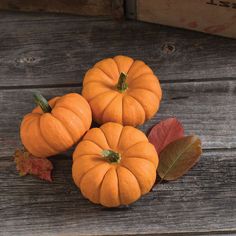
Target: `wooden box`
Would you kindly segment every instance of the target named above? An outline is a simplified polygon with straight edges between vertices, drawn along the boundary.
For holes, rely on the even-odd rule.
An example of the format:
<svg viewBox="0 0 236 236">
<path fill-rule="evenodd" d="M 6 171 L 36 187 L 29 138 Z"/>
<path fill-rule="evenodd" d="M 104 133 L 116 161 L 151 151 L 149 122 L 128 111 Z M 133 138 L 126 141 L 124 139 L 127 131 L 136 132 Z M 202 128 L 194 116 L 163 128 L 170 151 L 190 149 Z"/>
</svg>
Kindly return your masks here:
<svg viewBox="0 0 236 236">
<path fill-rule="evenodd" d="M 138 20 L 166 25 L 184 28 L 214 34 L 220 35 L 228 37 L 236 38 L 236 0 L 221 1 L 219 0 L 126 0 L 126 13 L 128 18 L 136 19 Z"/>
</svg>

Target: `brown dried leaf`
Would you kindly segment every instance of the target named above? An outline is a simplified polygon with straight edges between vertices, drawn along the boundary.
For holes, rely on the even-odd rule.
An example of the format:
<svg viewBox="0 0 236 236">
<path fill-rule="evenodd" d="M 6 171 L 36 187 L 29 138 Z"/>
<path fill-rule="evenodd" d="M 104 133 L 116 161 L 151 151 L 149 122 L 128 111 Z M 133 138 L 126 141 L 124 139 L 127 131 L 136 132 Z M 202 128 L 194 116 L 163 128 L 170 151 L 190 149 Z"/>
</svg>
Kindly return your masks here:
<svg viewBox="0 0 236 236">
<path fill-rule="evenodd" d="M 14 160 L 16 164 L 16 168 L 20 175 L 20 176 L 24 176 L 28 174 L 37 176 L 39 178 L 50 182 L 52 181 L 51 176 L 51 172 L 53 168 L 53 166 L 51 162 L 46 158 L 39 158 L 34 156 L 27 151 L 24 151 L 17 149 L 14 154 Z"/>
<path fill-rule="evenodd" d="M 171 143 L 162 151 L 160 155 L 160 159 L 158 169 L 158 173 L 162 180 L 175 180 L 180 177 L 184 175 L 188 170 L 194 166 L 199 159 L 202 153 L 201 142 L 200 140 L 197 136 L 193 135 L 191 136 L 187 136 L 179 139 Z"/>
</svg>

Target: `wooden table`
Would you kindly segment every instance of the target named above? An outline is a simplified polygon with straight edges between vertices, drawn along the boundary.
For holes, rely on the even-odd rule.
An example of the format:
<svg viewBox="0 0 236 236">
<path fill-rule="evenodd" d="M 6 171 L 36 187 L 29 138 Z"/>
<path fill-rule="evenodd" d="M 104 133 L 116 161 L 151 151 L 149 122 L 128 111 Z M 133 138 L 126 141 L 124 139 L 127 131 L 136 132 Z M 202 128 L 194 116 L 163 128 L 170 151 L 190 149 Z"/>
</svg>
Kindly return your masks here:
<svg viewBox="0 0 236 236">
<path fill-rule="evenodd" d="M 0 152 L 0 236 L 35 236 L 110 235 L 195 235 L 236 234 L 236 40 L 207 35 L 205 34 L 151 24 L 128 21 L 121 24 L 106 18 L 93 18 L 48 14 L 32 14 L 0 12 Z M 151 66 L 160 79 L 164 94 L 160 110 L 156 117 L 141 127 L 146 132 L 152 125 L 164 118 L 175 116 L 182 121 L 187 134 L 196 134 L 200 136 L 203 144 L 203 155 L 198 164 L 179 180 L 155 186 L 152 192 L 143 197 L 133 205 L 117 209 L 108 209 L 92 204 L 83 198 L 73 183 L 71 176 L 71 152 L 51 158 L 55 168 L 53 175 L 53 183 L 44 182 L 32 176 L 18 177 L 12 157 L 14 150 L 20 146 L 19 133 L 19 124 L 24 114 L 30 112 L 34 106 L 32 92 L 39 91 L 47 98 L 71 92 L 80 92 L 84 75 L 87 69 L 100 59 L 122 54 L 143 60 Z"/>
</svg>

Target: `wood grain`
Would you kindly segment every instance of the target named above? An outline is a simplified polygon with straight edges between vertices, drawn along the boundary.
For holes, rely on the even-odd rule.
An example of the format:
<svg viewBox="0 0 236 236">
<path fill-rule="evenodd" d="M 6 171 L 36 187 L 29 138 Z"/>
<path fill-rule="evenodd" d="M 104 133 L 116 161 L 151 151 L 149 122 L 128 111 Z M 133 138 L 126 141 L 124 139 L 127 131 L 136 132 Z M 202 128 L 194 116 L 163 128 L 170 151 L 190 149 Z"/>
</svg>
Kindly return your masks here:
<svg viewBox="0 0 236 236">
<path fill-rule="evenodd" d="M 154 118 L 139 127 L 146 132 L 155 124 L 162 119 L 170 117 L 176 117 L 183 123 L 186 134 L 194 134 L 199 135 L 202 141 L 204 149 L 217 148 L 236 148 L 236 108 L 235 104 L 236 96 L 236 81 L 221 81 L 223 82 L 179 83 L 163 84 L 163 99 L 160 110 Z M 67 88 L 43 88 L 37 89 L 5 90 L 0 91 L 0 140 L 0 156 L 7 156 L 11 155 L 16 147 L 19 146 L 19 125 L 23 115 L 31 111 L 34 106 L 32 94 L 36 91 L 39 91 L 48 99 L 56 96 L 65 94 L 69 92 L 80 92 L 82 87 L 71 87 Z"/>
<path fill-rule="evenodd" d="M 39 1 L 27 0 L 21 1 L 23 0 L 1 0 L 0 5 L 0 9 L 20 11 L 30 11 L 51 12 L 68 13 L 82 15 L 93 15 L 91 16 L 98 15 L 111 15 L 112 11 L 111 2 L 110 0 L 95 0 L 97 1 L 89 0 L 70 0 L 69 2 L 64 0 L 43 0 Z"/>
<path fill-rule="evenodd" d="M 181 3 L 175 0 L 137 0 L 136 4 L 137 8 L 137 19 L 143 21 L 162 24 L 177 27 L 184 28 L 192 30 L 201 31 L 207 33 L 220 35 L 233 38 L 236 38 L 236 31 L 234 26 L 236 22 L 235 19 L 235 12 L 233 6 L 236 2 L 235 0 L 228 1 L 228 7 L 223 7 L 221 1 L 189 0 L 181 0 Z"/>
<path fill-rule="evenodd" d="M 37 13 L 29 12 L 25 13 L 21 12 L 13 12 L 15 13 L 8 11 L 0 11 L 0 20 L 1 18 L 0 24 L 4 25 L 7 24 L 13 24 L 17 23 L 28 24 L 36 24 L 41 23 L 39 24 L 47 23 L 48 25 L 53 24 L 60 19 L 57 17 L 61 17 L 59 22 L 68 22 L 77 24 L 81 24 L 81 22 L 85 22 L 104 21 L 111 21 L 111 17 L 109 16 L 77 16 L 65 14 L 49 13 Z"/>
<path fill-rule="evenodd" d="M 48 16 L 48 14 L 31 14 L 28 16 L 21 14 L 4 13 L 0 15 L 0 59 L 0 86 L 3 88 L 11 86 L 38 86 L 74 84 L 78 84 L 81 80 L 88 69 L 98 61 L 104 58 L 122 54 L 143 60 L 150 65 L 163 82 L 184 81 L 204 81 L 209 80 L 232 79 L 236 79 L 236 41 L 213 36 L 207 36 L 201 33 L 171 28 L 153 24 L 142 23 L 138 23 L 134 21 L 127 21 L 120 23 L 101 18 L 93 19 L 73 16 L 57 15 Z"/>
<path fill-rule="evenodd" d="M 236 41 L 157 25 L 127 21 L 121 24 L 112 21 L 107 17 L 92 18 L 50 14 L 31 14 L 0 12 L 0 159 L 0 236 L 38 236 L 117 235 L 221 235 L 236 234 L 236 105 Z M 149 64 L 160 78 L 163 91 L 163 99 L 160 110 L 156 116 L 139 128 L 146 132 L 157 122 L 168 117 L 175 116 L 183 122 L 186 133 L 199 135 L 203 143 L 204 153 L 198 164 L 182 178 L 176 181 L 155 186 L 152 192 L 131 206 L 110 210 L 92 204 L 83 198 L 71 180 L 71 151 L 50 159 L 54 162 L 53 183 L 47 183 L 30 176 L 20 178 L 17 173 L 11 156 L 16 147 L 20 147 L 19 132 L 19 125 L 23 115 L 31 111 L 34 106 L 31 92 L 40 91 L 47 99 L 70 92 L 81 92 L 82 79 L 85 71 L 97 61 L 118 54 L 124 54 L 143 60 Z"/>
<path fill-rule="evenodd" d="M 236 233 L 236 151 L 206 151 L 197 165 L 179 180 L 154 186 L 154 190 L 129 207 L 111 210 L 92 204 L 81 196 L 80 192 L 73 183 L 71 176 L 71 158 L 65 155 L 52 158 L 55 168 L 53 175 L 54 183 L 47 183 L 30 176 L 18 177 L 16 172 L 14 163 L 7 157 L 1 158 L 0 173 L 0 182 L 1 186 L 0 197 L 0 231 L 2 236 L 17 235 L 21 236 L 52 235 L 62 236 L 75 235 L 154 235 L 173 234 L 188 235 L 192 232 L 197 232 L 198 234 L 220 232 Z"/>
</svg>

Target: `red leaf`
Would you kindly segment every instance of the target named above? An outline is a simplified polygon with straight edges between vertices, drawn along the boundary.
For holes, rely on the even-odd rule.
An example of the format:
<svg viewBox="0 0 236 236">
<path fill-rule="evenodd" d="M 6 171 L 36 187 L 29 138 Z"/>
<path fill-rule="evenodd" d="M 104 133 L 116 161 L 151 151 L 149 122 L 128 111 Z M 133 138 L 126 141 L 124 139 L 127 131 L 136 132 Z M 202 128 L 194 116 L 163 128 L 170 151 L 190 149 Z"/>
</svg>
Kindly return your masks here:
<svg viewBox="0 0 236 236">
<path fill-rule="evenodd" d="M 39 158 L 34 156 L 28 152 L 26 151 L 16 150 L 14 154 L 14 160 L 16 164 L 16 168 L 21 176 L 24 176 L 28 174 L 34 175 L 41 179 L 51 182 L 52 181 L 51 176 L 51 172 L 53 168 L 53 166 L 51 162 L 48 159 L 44 158 Z"/>
<path fill-rule="evenodd" d="M 154 126 L 151 130 L 148 136 L 149 141 L 154 145 L 158 154 L 170 143 L 184 136 L 184 130 L 182 124 L 175 118 L 169 118 L 167 119 L 162 121 Z"/>
</svg>

